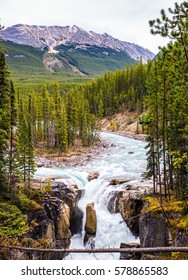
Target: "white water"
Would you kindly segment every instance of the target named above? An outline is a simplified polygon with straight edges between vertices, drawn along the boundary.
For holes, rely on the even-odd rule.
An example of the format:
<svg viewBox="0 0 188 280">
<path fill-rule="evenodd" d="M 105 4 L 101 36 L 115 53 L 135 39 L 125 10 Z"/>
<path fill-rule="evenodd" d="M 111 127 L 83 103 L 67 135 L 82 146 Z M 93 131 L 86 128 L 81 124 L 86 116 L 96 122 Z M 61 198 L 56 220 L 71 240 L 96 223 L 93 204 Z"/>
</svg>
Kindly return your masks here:
<svg viewBox="0 0 188 280">
<path fill-rule="evenodd" d="M 106 154 L 102 155 L 96 160 L 92 161 L 83 167 L 59 168 L 39 168 L 36 173 L 36 175 L 42 177 L 57 176 L 63 179 L 58 179 L 55 181 L 64 182 L 70 184 L 77 184 L 79 188 L 85 189 L 85 195 L 79 202 L 79 207 L 85 214 L 85 208 L 88 202 L 94 202 L 97 215 L 97 231 L 95 239 L 95 247 L 98 248 L 119 248 L 121 242 L 138 242 L 139 240 L 132 235 L 119 213 L 111 215 L 107 208 L 107 204 L 110 197 L 110 193 L 114 190 L 122 189 L 122 187 L 126 185 L 109 186 L 109 182 L 113 179 L 120 178 L 128 178 L 131 180 L 126 184 L 137 185 L 141 185 L 145 183 L 140 181 L 142 181 L 141 174 L 145 171 L 146 165 L 146 157 L 145 142 L 109 133 L 101 133 L 102 138 L 112 142 L 116 146 L 109 149 Z M 98 254 L 95 256 L 92 254 L 70 254 L 66 259 L 117 259 L 119 258 L 119 254 Z M 84 229 L 85 221 L 85 217 L 84 215 L 83 224 L 83 229 L 81 233 L 73 236 L 71 240 L 71 248 L 84 248 L 83 241 L 85 233 Z M 101 174 L 99 178 L 88 182 L 87 177 L 91 171 L 97 171 Z"/>
</svg>

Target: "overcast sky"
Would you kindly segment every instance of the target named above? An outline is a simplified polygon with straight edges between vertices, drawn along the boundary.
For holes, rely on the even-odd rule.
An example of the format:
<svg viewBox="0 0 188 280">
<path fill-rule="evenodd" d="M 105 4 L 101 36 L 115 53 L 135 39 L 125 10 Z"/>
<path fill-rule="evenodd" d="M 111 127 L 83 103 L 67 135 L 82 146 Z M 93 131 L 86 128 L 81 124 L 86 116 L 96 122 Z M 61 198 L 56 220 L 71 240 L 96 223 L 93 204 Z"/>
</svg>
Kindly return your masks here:
<svg viewBox="0 0 188 280">
<path fill-rule="evenodd" d="M 62 26 L 69 25 L 76 25 L 88 31 L 92 30 L 98 33 L 107 33 L 112 36 L 121 40 L 137 44 L 146 48 L 156 53 L 158 52 L 158 46 L 164 45 L 167 41 L 158 36 L 154 36 L 150 34 L 150 29 L 148 23 L 149 19 L 155 19 L 160 16 L 160 11 L 163 7 L 167 11 L 169 7 L 174 7 L 175 2 L 181 3 L 184 1 L 174 0 L 49 0 L 0 0 L 0 13 L 1 25 L 7 27 L 18 23 L 42 25 L 58 25 Z"/>
</svg>

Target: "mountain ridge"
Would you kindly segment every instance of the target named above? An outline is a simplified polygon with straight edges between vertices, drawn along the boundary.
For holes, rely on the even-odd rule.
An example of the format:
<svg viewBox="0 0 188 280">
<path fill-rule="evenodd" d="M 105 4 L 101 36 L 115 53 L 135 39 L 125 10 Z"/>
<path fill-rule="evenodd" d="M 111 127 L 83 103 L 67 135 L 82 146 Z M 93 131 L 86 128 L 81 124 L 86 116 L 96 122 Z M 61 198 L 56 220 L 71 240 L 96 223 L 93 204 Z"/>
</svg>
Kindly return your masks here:
<svg viewBox="0 0 188 280">
<path fill-rule="evenodd" d="M 148 59 L 153 59 L 155 55 L 147 49 L 136 44 L 123 41 L 117 39 L 106 33 L 100 34 L 93 31 L 87 31 L 75 25 L 71 26 L 61 26 L 53 25 L 55 26 L 38 25 L 16 24 L 1 31 L 0 34 L 3 40 L 13 42 L 19 44 L 23 44 L 32 46 L 38 48 L 47 48 L 49 53 L 57 53 L 58 51 L 54 49 L 60 45 L 64 45 L 77 44 L 82 50 L 88 46 L 86 45 L 113 49 L 113 50 L 126 52 L 130 57 L 136 61 L 140 60 L 142 56 L 143 62 L 147 62 Z"/>
<path fill-rule="evenodd" d="M 6 59 L 14 81 L 18 85 L 26 84 L 51 82 L 55 80 L 62 82 L 74 81 L 83 82 L 93 77 L 97 77 L 107 72 L 111 72 L 118 69 L 122 69 L 129 65 L 136 63 L 142 57 L 142 62 L 147 62 L 148 59 L 152 59 L 155 55 L 151 52 L 135 44 L 124 42 L 114 38 L 106 33 L 100 34 L 93 31 L 87 31 L 75 25 L 71 26 L 54 26 L 18 24 L 0 31 L 1 42 L 6 50 Z"/>
</svg>

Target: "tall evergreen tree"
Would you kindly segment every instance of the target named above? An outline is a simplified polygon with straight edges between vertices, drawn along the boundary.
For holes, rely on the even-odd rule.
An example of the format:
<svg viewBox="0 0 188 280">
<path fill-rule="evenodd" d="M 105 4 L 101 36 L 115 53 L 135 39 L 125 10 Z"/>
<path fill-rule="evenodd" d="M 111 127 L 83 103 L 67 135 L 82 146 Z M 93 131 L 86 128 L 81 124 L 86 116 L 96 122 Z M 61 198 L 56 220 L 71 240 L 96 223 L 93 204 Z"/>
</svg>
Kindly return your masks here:
<svg viewBox="0 0 188 280">
<path fill-rule="evenodd" d="M 17 140 L 16 133 L 17 119 L 16 100 L 16 96 L 13 83 L 11 80 L 10 87 L 10 132 L 9 151 L 9 183 L 11 187 L 12 194 L 15 194 L 16 190 L 16 185 L 18 178 L 17 179 L 18 173 L 17 174 L 18 165 L 16 157 L 16 145 Z"/>
<path fill-rule="evenodd" d="M 31 104 L 31 94 L 28 99 L 27 114 L 24 113 L 24 111 L 22 102 L 21 101 L 19 118 L 18 133 L 18 142 L 19 144 L 17 148 L 18 158 L 20 168 L 22 176 L 22 178 L 24 182 L 28 181 L 30 187 L 30 182 L 31 178 L 34 173 L 35 169 L 34 150 L 33 138 L 32 125 Z"/>
<path fill-rule="evenodd" d="M 34 158 L 35 156 L 34 151 L 33 134 L 33 123 L 32 118 L 31 101 L 31 95 L 29 95 L 28 108 L 28 127 L 27 144 L 27 178 L 29 182 L 29 186 L 30 186 L 30 182 L 31 178 L 33 175 L 35 171 L 35 162 Z"/>
<path fill-rule="evenodd" d="M 10 133 L 10 89 L 9 72 L 6 64 L 5 53 L 4 49 L 0 46 L 0 195 L 3 195 L 8 189 L 8 174 L 7 161 L 7 157 L 8 149 L 7 151 L 9 137 Z"/>
<path fill-rule="evenodd" d="M 67 150 L 68 146 L 68 131 L 67 118 L 67 114 L 66 110 L 65 105 L 63 102 L 61 106 L 60 117 L 60 125 L 59 129 L 60 139 L 60 146 L 59 150 L 64 152 Z"/>
<path fill-rule="evenodd" d="M 180 4 L 176 3 L 174 9 L 170 8 L 168 9 L 169 13 L 169 17 L 163 8 L 161 11 L 161 19 L 151 20 L 149 22 L 151 29 L 151 33 L 155 35 L 159 34 L 164 37 L 167 37 L 171 39 L 179 42 L 183 48 L 187 63 L 188 63 L 188 10 L 188 5 L 187 1 L 184 1 L 184 2 Z"/>
<path fill-rule="evenodd" d="M 170 19 L 162 9 L 162 20 L 158 19 L 150 22 L 151 30 L 153 34 L 159 34 L 170 37 L 176 41 L 170 44 L 165 48 L 161 48 L 161 53 L 150 68 L 150 72 L 147 79 L 147 95 L 145 99 L 148 117 L 149 121 L 147 127 L 149 135 L 148 139 L 149 143 L 148 160 L 148 166 L 155 180 L 154 185 L 160 184 L 160 195 L 161 201 L 164 194 L 166 198 L 171 190 L 175 190 L 177 197 L 185 198 L 188 192 L 188 129 L 188 101 L 187 78 L 188 73 L 187 48 L 187 11 L 188 5 L 184 1 L 181 5 L 175 4 L 175 10 L 169 9 L 169 12 L 174 16 Z M 145 124 L 147 118 L 145 116 Z"/>
<path fill-rule="evenodd" d="M 54 137 L 55 147 L 59 149 L 60 149 L 61 141 L 60 129 L 61 123 L 60 119 L 61 109 L 61 100 L 59 84 L 56 82 L 54 86 L 53 99 L 54 109 L 53 113 L 54 121 Z"/>
<path fill-rule="evenodd" d="M 46 85 L 43 85 L 42 92 L 42 109 L 43 127 L 43 140 L 47 147 L 49 147 L 49 138 L 50 120 L 50 98 L 49 93 L 47 89 Z"/>
</svg>

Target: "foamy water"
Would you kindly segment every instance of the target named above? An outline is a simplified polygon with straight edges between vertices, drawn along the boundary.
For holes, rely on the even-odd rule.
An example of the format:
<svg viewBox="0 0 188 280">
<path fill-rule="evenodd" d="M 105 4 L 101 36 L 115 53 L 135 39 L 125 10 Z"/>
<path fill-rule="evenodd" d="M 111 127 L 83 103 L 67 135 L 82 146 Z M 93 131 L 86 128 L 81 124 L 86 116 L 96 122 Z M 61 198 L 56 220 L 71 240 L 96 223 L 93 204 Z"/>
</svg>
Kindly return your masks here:
<svg viewBox="0 0 188 280">
<path fill-rule="evenodd" d="M 87 203 L 94 202 L 97 218 L 97 231 L 95 239 L 95 248 L 119 248 L 121 243 L 132 242 L 137 242 L 139 241 L 130 231 L 119 213 L 113 214 L 110 213 L 107 208 L 108 203 L 113 191 L 121 190 L 126 184 L 114 186 L 109 186 L 110 180 L 118 178 L 127 178 L 130 180 L 127 184 L 136 185 L 141 185 L 146 183 L 142 181 L 141 174 L 146 170 L 146 157 L 145 142 L 109 133 L 101 133 L 102 137 L 116 145 L 115 147 L 108 149 L 106 154 L 101 155 L 99 158 L 92 161 L 85 166 L 80 167 L 62 168 L 39 168 L 36 173 L 37 176 L 45 177 L 56 176 L 60 177 L 56 181 L 72 184 L 76 184 L 81 189 L 85 188 L 85 195 L 79 202 L 79 208 L 84 212 L 83 225 L 83 230 L 78 234 L 73 235 L 70 248 L 84 248 L 83 241 L 85 233 L 84 229 L 85 221 L 85 210 Z M 119 258 L 119 254 L 104 254 L 71 254 L 65 259 L 103 259 L 107 260 Z M 93 171 L 98 171 L 100 174 L 99 178 L 88 182 L 87 178 L 89 173 Z"/>
</svg>

